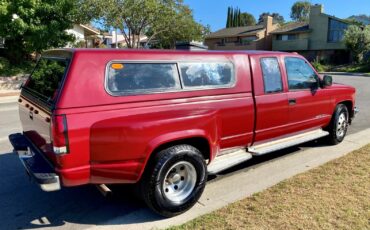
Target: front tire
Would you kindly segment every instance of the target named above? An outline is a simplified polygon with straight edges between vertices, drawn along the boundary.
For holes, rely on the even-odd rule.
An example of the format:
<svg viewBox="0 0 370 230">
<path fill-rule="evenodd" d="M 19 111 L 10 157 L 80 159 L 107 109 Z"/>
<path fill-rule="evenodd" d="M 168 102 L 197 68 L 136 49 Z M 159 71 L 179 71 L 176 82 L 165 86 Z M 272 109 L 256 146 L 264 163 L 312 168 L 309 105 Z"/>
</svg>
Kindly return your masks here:
<svg viewBox="0 0 370 230">
<path fill-rule="evenodd" d="M 163 150 L 156 154 L 153 160 L 148 163 L 148 167 L 145 171 L 142 179 L 140 183 L 141 196 L 147 205 L 158 214 L 166 217 L 170 217 L 181 214 L 191 208 L 198 200 L 203 192 L 207 178 L 207 168 L 203 157 L 199 150 L 189 145 L 176 145 Z"/>
<path fill-rule="evenodd" d="M 343 104 L 338 104 L 333 115 L 331 122 L 328 128 L 329 133 L 328 140 L 330 144 L 335 145 L 341 143 L 346 135 L 349 123 L 349 113 L 347 107 Z"/>
</svg>

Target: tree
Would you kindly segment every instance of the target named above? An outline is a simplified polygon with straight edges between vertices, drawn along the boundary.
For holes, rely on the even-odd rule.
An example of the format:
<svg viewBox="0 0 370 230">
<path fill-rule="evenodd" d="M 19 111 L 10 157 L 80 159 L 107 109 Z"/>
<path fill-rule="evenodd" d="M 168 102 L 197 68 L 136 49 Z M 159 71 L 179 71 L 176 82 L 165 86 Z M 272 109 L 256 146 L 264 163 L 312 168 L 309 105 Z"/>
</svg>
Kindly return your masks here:
<svg viewBox="0 0 370 230">
<path fill-rule="evenodd" d="M 264 18 L 264 17 L 269 16 L 273 17 L 273 21 L 274 23 L 283 24 L 285 21 L 284 17 L 278 13 L 275 13 L 265 12 L 261 14 L 260 15 L 258 20 L 258 24 L 261 24 L 263 22 Z"/>
<path fill-rule="evenodd" d="M 228 10 L 226 24 L 226 28 L 235 27 L 248 26 L 255 25 L 256 23 L 254 16 L 246 12 L 241 13 L 240 9 L 238 8 L 236 8 L 228 7 Z"/>
<path fill-rule="evenodd" d="M 155 38 L 156 41 L 155 46 L 157 48 L 174 48 L 177 41 L 183 41 L 202 40 L 207 33 L 209 33 L 208 29 L 210 29 L 209 26 L 204 26 L 194 21 L 193 17 L 192 12 L 187 5 L 183 5 L 177 7 L 177 13 L 175 14 L 170 22 L 171 24 L 166 28 L 166 32 L 156 34 L 153 32 L 156 28 L 156 26 L 150 28 L 146 33 L 149 39 Z M 163 25 L 158 25 L 157 31 L 159 31 Z M 153 28 L 153 31 L 150 30 Z"/>
<path fill-rule="evenodd" d="M 234 14 L 234 10 L 235 9 L 231 8 L 229 18 L 230 18 L 229 27 L 233 27 L 234 23 L 233 22 Z"/>
<path fill-rule="evenodd" d="M 75 19 L 77 14 L 75 0 L 58 0 L 54 1 L 48 0 L 1 0 L 0 5 L 0 37 L 5 38 L 5 43 L 6 55 L 12 64 L 18 64 L 30 53 L 37 52 L 54 47 L 61 47 L 74 40 L 74 36 L 66 34 L 65 30 L 71 28 Z"/>
<path fill-rule="evenodd" d="M 231 12 L 232 8 L 230 7 L 228 7 L 227 15 L 226 28 L 232 27 L 231 26 Z"/>
<path fill-rule="evenodd" d="M 310 10 L 311 4 L 309 1 L 296 1 L 291 8 L 291 12 L 290 16 L 292 20 L 297 21 L 307 21 L 309 17 Z"/>
<path fill-rule="evenodd" d="M 238 26 L 251 26 L 256 24 L 256 20 L 254 16 L 253 15 L 246 12 L 242 13 L 241 12 L 240 19 L 241 17 L 240 21 L 240 25 Z"/>
<path fill-rule="evenodd" d="M 353 15 L 348 18 L 350 20 L 352 20 L 362 24 L 363 25 L 370 25 L 370 15 L 362 14 L 358 14 L 360 15 Z"/>
<path fill-rule="evenodd" d="M 351 25 L 345 30 L 344 37 L 344 41 L 347 47 L 352 53 L 354 61 L 358 63 L 363 61 L 364 54 L 365 54 L 370 51 L 370 25 L 367 26 L 363 28 L 360 27 L 355 25 Z"/>
<path fill-rule="evenodd" d="M 238 8 L 237 8 L 232 12 L 234 12 L 233 17 L 232 23 L 232 27 L 238 27 L 239 25 L 240 12 Z"/>
<path fill-rule="evenodd" d="M 202 40 L 204 40 L 204 39 L 207 35 L 211 34 L 211 27 L 208 23 L 207 25 L 203 26 L 202 35 Z"/>
<path fill-rule="evenodd" d="M 184 4 L 182 0 L 103 0 L 80 0 L 81 8 L 88 15 L 92 15 L 94 19 L 100 22 L 107 28 L 118 28 L 122 33 L 128 48 L 139 48 L 140 36 L 144 34 L 148 36 L 147 44 L 154 39 L 167 42 L 182 39 L 190 40 L 197 39 L 201 36 L 202 30 L 202 26 L 193 20 L 192 12 L 187 5 Z"/>
</svg>

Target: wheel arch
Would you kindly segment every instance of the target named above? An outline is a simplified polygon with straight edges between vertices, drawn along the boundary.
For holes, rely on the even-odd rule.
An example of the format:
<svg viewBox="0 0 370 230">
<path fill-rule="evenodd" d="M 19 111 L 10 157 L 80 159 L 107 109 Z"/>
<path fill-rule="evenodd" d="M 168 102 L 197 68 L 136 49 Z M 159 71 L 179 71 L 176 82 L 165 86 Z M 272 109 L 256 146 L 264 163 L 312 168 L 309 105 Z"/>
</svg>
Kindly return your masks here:
<svg viewBox="0 0 370 230">
<path fill-rule="evenodd" d="M 189 130 L 184 133 L 181 132 L 181 135 L 179 132 L 167 134 L 159 137 L 150 142 L 148 146 L 148 150 L 146 152 L 146 158 L 143 169 L 141 170 L 139 178 L 140 178 L 147 167 L 148 163 L 154 158 L 156 153 L 160 152 L 162 150 L 175 145 L 186 144 L 190 145 L 198 149 L 202 154 L 205 160 L 211 160 L 214 152 L 216 151 L 215 146 L 210 143 L 215 143 L 211 138 L 207 136 L 203 130 L 195 130 L 189 131 Z"/>
<path fill-rule="evenodd" d="M 349 115 L 350 119 L 351 118 L 354 116 L 353 103 L 351 100 L 345 100 L 347 101 L 342 101 L 336 104 L 344 104 L 347 108 Z"/>
</svg>

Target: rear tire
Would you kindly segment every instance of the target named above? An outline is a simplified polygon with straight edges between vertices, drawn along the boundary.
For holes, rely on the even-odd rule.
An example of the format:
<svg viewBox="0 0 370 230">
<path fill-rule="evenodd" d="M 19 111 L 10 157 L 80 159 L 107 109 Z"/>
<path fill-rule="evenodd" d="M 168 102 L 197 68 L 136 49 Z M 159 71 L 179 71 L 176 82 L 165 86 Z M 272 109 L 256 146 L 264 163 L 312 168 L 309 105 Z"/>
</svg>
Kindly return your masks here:
<svg viewBox="0 0 370 230">
<path fill-rule="evenodd" d="M 203 157 L 199 150 L 189 145 L 176 145 L 163 150 L 156 154 L 153 160 L 149 163 L 139 184 L 140 188 L 141 197 L 150 208 L 157 213 L 166 217 L 170 217 L 178 215 L 190 209 L 198 200 L 203 192 L 207 178 L 207 168 Z"/>
<path fill-rule="evenodd" d="M 341 143 L 346 135 L 349 123 L 349 113 L 347 107 L 343 104 L 338 104 L 333 115 L 331 122 L 328 128 L 329 134 L 328 138 L 327 138 L 330 144 L 335 145 Z"/>
</svg>

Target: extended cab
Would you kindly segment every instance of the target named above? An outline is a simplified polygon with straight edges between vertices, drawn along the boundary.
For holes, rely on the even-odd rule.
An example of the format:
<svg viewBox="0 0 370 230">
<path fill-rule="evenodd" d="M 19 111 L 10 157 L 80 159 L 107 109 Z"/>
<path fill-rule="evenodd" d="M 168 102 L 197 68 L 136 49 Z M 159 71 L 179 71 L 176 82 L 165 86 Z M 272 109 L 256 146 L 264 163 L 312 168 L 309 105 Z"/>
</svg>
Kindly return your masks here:
<svg viewBox="0 0 370 230">
<path fill-rule="evenodd" d="M 253 157 L 323 137 L 331 144 L 337 144 L 342 141 L 355 114 L 355 88 L 345 85 L 333 84 L 330 76 L 321 77 L 303 57 L 294 53 L 248 51 L 242 52 L 164 51 L 97 49 L 62 49 L 48 51 L 43 54 L 33 72 L 22 88 L 19 100 L 19 113 L 24 133 L 11 134 L 9 138 L 27 171 L 45 191 L 59 190 L 63 186 L 74 186 L 90 184 L 136 183 L 147 205 L 160 214 L 166 216 L 177 215 L 191 208 L 200 197 L 207 181 L 207 174 L 214 174 L 247 160 Z"/>
</svg>

